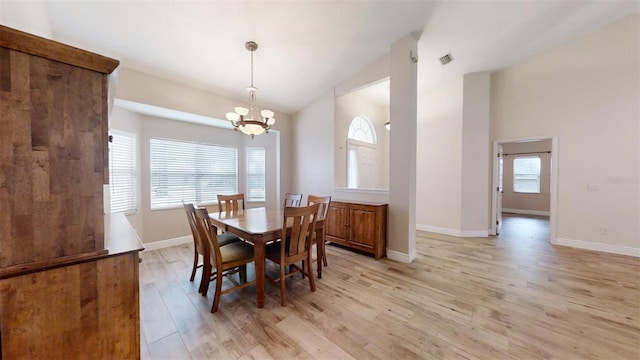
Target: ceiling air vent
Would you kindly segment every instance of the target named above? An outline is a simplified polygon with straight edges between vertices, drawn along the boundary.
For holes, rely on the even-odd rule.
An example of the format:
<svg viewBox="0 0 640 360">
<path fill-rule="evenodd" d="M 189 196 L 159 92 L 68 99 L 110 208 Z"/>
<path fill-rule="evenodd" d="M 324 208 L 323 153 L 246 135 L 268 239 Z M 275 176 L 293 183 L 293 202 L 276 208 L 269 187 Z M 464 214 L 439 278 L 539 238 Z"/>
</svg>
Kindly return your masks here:
<svg viewBox="0 0 640 360">
<path fill-rule="evenodd" d="M 442 65 L 445 65 L 451 62 L 453 59 L 450 53 L 447 54 L 439 58 L 440 61 Z"/>
</svg>

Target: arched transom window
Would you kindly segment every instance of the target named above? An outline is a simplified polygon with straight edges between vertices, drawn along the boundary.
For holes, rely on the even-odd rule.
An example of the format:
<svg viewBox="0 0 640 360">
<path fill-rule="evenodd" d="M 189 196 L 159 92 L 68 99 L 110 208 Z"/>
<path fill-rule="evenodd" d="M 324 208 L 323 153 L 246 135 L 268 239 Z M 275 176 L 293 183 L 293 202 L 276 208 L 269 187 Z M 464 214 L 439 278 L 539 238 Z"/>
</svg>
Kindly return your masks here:
<svg viewBox="0 0 640 360">
<path fill-rule="evenodd" d="M 362 116 L 356 116 L 350 124 L 348 132 L 348 138 L 361 141 L 372 144 L 376 144 L 376 135 L 375 130 L 370 120 Z"/>
</svg>

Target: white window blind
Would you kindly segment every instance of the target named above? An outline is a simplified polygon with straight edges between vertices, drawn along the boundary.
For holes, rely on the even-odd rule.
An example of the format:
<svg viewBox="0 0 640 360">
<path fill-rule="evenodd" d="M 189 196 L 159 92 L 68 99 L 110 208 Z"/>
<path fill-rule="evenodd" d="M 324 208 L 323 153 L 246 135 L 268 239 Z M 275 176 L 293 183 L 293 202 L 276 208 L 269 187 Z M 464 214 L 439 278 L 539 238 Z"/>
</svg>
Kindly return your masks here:
<svg viewBox="0 0 640 360">
<path fill-rule="evenodd" d="M 110 131 L 113 137 L 109 149 L 109 166 L 110 200 L 110 210 L 112 213 L 117 212 L 136 212 L 136 196 L 135 192 L 136 176 L 136 134 L 120 131 Z"/>
<path fill-rule="evenodd" d="M 247 188 L 246 197 L 247 201 L 266 201 L 265 180 L 265 170 L 266 166 L 265 157 L 266 152 L 264 148 L 251 147 L 246 149 L 247 179 Z"/>
<path fill-rule="evenodd" d="M 540 157 L 521 157 L 519 158 L 514 158 L 513 163 L 513 191 L 520 193 L 540 193 L 540 166 L 541 162 Z"/>
<path fill-rule="evenodd" d="M 162 139 L 151 138 L 150 143 L 151 202 L 151 209 L 167 208 L 181 205 L 182 202 L 202 204 L 216 202 L 218 194 L 226 194 L 237 193 L 238 173 L 238 148 Z"/>
</svg>

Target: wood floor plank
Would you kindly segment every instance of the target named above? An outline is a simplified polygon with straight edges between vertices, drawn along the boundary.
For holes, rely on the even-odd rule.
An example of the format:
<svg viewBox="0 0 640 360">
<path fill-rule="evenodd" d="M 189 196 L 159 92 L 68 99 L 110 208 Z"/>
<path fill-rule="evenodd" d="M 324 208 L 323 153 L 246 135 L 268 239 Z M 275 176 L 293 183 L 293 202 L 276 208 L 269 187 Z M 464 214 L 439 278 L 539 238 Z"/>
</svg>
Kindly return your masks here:
<svg viewBox="0 0 640 360">
<path fill-rule="evenodd" d="M 329 340 L 309 323 L 302 320 L 295 315 L 291 315 L 277 324 L 276 327 L 283 331 L 288 337 L 297 343 L 314 358 L 351 359 L 355 359 L 349 355 L 349 354 Z"/>
<path fill-rule="evenodd" d="M 640 258 L 555 246 L 548 243 L 548 223 L 538 218 L 504 217 L 504 232 L 499 237 L 479 238 L 460 238 L 418 231 L 416 238 L 417 258 L 409 264 L 380 260 L 334 245 L 326 245 L 329 264 L 323 271 L 323 278 L 316 281 L 316 292 L 311 292 L 307 281 L 297 276 L 287 280 L 288 306 L 280 306 L 280 289 L 267 282 L 264 309 L 256 308 L 254 285 L 222 296 L 219 311 L 211 315 L 212 287 L 205 298 L 197 293 L 198 281 L 189 282 L 193 249 L 191 244 L 143 252 L 140 270 L 142 339 L 143 359 L 217 358 L 228 359 L 329 359 L 340 358 L 375 359 L 543 359 L 556 358 L 579 359 L 640 359 Z M 267 273 L 277 276 L 277 268 L 268 262 Z M 249 278 L 253 277 L 253 267 L 249 267 Z"/>
</svg>

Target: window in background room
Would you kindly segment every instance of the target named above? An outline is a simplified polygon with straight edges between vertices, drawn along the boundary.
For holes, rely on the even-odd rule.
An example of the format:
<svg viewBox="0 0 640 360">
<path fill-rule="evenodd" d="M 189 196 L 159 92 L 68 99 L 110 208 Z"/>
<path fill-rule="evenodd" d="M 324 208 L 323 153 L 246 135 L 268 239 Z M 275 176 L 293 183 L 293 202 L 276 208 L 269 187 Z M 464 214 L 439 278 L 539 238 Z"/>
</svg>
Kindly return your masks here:
<svg viewBox="0 0 640 360">
<path fill-rule="evenodd" d="M 157 209 L 181 206 L 182 202 L 199 204 L 216 203 L 218 194 L 232 194 L 238 191 L 238 148 L 172 140 L 151 138 L 150 145 L 151 209 Z"/>
<path fill-rule="evenodd" d="M 351 139 L 361 141 L 366 143 L 375 144 L 376 142 L 376 135 L 375 130 L 370 120 L 362 116 L 356 116 L 350 124 L 348 132 L 348 138 Z"/>
<path fill-rule="evenodd" d="M 378 167 L 376 137 L 376 132 L 370 120 L 362 116 L 356 116 L 350 124 L 348 132 L 347 147 L 348 151 L 347 166 L 347 186 L 350 188 L 376 188 L 378 183 Z"/>
<path fill-rule="evenodd" d="M 540 193 L 540 170 L 541 162 L 540 157 L 516 157 L 513 161 L 513 191 L 520 193 Z"/>
<path fill-rule="evenodd" d="M 265 148 L 250 147 L 246 149 L 247 177 L 247 185 L 246 200 L 251 201 L 262 202 L 266 201 L 265 171 L 266 167 L 265 156 L 266 152 Z"/>
<path fill-rule="evenodd" d="M 121 131 L 111 130 L 112 140 L 109 145 L 109 165 L 110 213 L 123 212 L 129 213 L 136 212 L 136 195 L 135 191 L 136 177 L 136 134 Z"/>
</svg>

